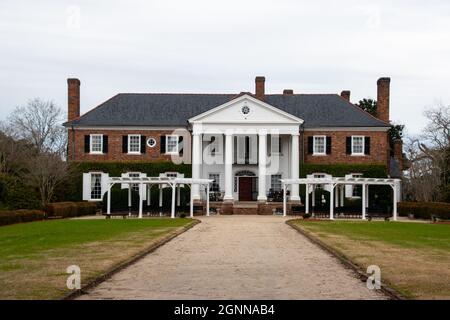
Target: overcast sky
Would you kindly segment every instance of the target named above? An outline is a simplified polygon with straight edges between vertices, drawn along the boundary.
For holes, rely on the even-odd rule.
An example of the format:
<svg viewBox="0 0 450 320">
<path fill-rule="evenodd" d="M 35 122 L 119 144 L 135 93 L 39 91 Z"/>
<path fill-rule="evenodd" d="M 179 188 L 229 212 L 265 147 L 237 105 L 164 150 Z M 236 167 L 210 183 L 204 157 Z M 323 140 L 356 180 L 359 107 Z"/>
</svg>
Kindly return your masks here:
<svg viewBox="0 0 450 320">
<path fill-rule="evenodd" d="M 89 0 L 83 1 L 12 1 L 0 0 L 0 118 L 5 118 L 14 106 L 24 104 L 29 98 L 38 97 L 52 100 L 65 109 L 67 104 L 67 77 L 78 77 L 81 81 L 81 112 L 85 112 L 119 92 L 156 92 L 231 93 L 254 90 L 254 76 L 261 75 L 266 76 L 266 93 L 281 93 L 284 88 L 291 88 L 297 93 L 339 93 L 345 89 L 351 90 L 353 103 L 364 97 L 376 97 L 376 80 L 383 76 L 391 76 L 391 120 L 406 124 L 410 133 L 419 132 L 424 123 L 423 109 L 439 102 L 450 105 L 450 1 L 442 0 L 373 1 L 354 0 L 326 1 L 246 1 L 242 0 L 136 1 Z"/>
</svg>

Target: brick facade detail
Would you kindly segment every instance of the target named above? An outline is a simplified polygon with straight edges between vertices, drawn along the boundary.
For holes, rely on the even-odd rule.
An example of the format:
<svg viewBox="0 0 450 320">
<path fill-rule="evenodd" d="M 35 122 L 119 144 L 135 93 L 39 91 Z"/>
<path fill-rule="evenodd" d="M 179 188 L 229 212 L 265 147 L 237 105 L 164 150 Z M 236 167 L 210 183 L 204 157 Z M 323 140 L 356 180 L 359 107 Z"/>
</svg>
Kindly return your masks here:
<svg viewBox="0 0 450 320">
<path fill-rule="evenodd" d="M 173 134 L 174 130 L 89 130 L 69 129 L 68 157 L 69 160 L 74 161 L 104 162 L 107 161 L 171 161 L 171 155 L 161 154 L 160 143 L 161 136 Z M 378 164 L 387 165 L 389 158 L 389 145 L 387 132 L 375 131 L 306 131 L 303 136 L 304 163 L 309 164 Z M 154 137 L 157 142 L 155 147 L 151 148 L 146 145 L 146 152 L 142 154 L 130 154 L 122 152 L 122 137 L 130 134 L 139 134 L 147 138 Z M 369 155 L 356 156 L 346 154 L 346 138 L 354 135 L 370 137 L 371 150 Z M 108 136 L 108 153 L 100 154 L 91 154 L 85 152 L 85 146 L 84 137 L 91 134 L 102 134 Z M 308 154 L 308 138 L 315 135 L 326 136 L 331 137 L 331 154 L 323 155 L 316 155 Z M 187 132 L 183 139 L 185 146 L 184 152 L 191 146 L 190 137 Z M 300 150 L 300 159 L 302 159 L 302 151 Z"/>
<path fill-rule="evenodd" d="M 388 136 L 387 132 L 377 131 L 307 131 L 304 133 L 303 146 L 305 152 L 304 159 L 304 163 L 309 164 L 378 164 L 387 165 L 389 160 L 389 149 Z M 346 138 L 353 135 L 370 137 L 370 148 L 371 150 L 369 155 L 350 155 L 346 154 Z M 311 136 L 318 135 L 331 137 L 331 154 L 323 155 L 318 155 L 308 154 L 308 137 L 313 137 Z"/>
<path fill-rule="evenodd" d="M 171 161 L 173 155 L 161 154 L 161 146 L 160 142 L 161 136 L 174 134 L 174 130 L 90 130 L 68 129 L 68 159 L 71 161 L 108 162 L 106 161 L 147 161 L 151 162 L 164 161 Z M 139 134 L 147 139 L 151 137 L 155 138 L 157 143 L 152 149 L 146 145 L 146 152 L 141 154 L 130 154 L 122 152 L 122 137 L 129 134 Z M 93 154 L 85 152 L 85 146 L 84 137 L 91 134 L 102 134 L 108 136 L 108 152 L 101 154 Z M 183 141 L 185 148 L 190 148 L 190 137 L 183 135 Z"/>
</svg>

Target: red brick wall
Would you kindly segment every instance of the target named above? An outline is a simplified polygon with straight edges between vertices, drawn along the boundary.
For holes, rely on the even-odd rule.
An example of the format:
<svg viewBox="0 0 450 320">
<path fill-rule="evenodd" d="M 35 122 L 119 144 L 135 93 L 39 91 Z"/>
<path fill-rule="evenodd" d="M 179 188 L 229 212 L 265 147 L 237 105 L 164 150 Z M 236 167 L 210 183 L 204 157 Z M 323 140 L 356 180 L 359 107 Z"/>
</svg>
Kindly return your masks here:
<svg viewBox="0 0 450 320">
<path fill-rule="evenodd" d="M 173 130 L 160 130 L 162 131 L 151 130 L 74 130 L 75 134 L 69 128 L 69 143 L 68 150 L 69 160 L 86 161 L 171 161 L 171 155 L 160 154 L 160 135 L 173 134 Z M 303 140 L 304 156 L 305 163 L 312 164 L 380 164 L 387 165 L 389 152 L 388 137 L 386 132 L 348 131 L 305 131 Z M 131 155 L 126 153 L 122 153 L 122 135 L 139 134 L 155 138 L 157 142 L 156 146 L 153 148 L 146 147 L 146 153 L 139 155 Z M 371 150 L 370 155 L 358 156 L 346 155 L 346 136 L 357 135 L 369 136 L 371 139 Z M 330 155 L 316 156 L 307 154 L 308 149 L 307 145 L 308 137 L 314 135 L 323 135 L 332 137 L 332 147 Z M 95 133 L 108 135 L 108 153 L 99 155 L 86 153 L 84 151 L 84 136 Z M 185 155 L 191 154 L 186 148 L 190 148 L 190 136 L 184 138 L 185 147 L 184 151 Z M 73 137 L 75 140 L 75 154 L 73 151 Z"/>
<path fill-rule="evenodd" d="M 306 131 L 304 134 L 303 145 L 305 152 L 305 163 L 312 164 L 380 164 L 387 165 L 389 152 L 388 139 L 387 132 L 348 131 Z M 357 156 L 347 155 L 346 152 L 346 137 L 353 135 L 360 135 L 370 137 L 370 155 Z M 321 135 L 330 136 L 332 141 L 331 154 L 316 156 L 308 153 L 308 136 Z"/>
<path fill-rule="evenodd" d="M 71 129 L 68 130 L 68 160 L 85 161 L 153 161 L 171 160 L 171 155 L 160 154 L 160 137 L 163 135 L 174 134 L 174 130 L 162 130 L 160 131 L 150 130 L 78 130 L 74 129 L 75 135 Z M 146 153 L 138 155 L 122 153 L 122 136 L 129 134 L 140 134 L 146 136 L 146 139 L 152 137 L 156 139 L 157 143 L 155 147 L 151 148 L 146 145 Z M 85 153 L 85 149 L 84 136 L 91 134 L 102 134 L 108 136 L 108 154 L 95 154 Z M 184 152 L 186 155 L 186 146 L 190 146 L 190 138 L 184 136 L 183 141 L 185 146 Z M 177 133 L 178 135 L 182 135 L 182 133 Z"/>
</svg>

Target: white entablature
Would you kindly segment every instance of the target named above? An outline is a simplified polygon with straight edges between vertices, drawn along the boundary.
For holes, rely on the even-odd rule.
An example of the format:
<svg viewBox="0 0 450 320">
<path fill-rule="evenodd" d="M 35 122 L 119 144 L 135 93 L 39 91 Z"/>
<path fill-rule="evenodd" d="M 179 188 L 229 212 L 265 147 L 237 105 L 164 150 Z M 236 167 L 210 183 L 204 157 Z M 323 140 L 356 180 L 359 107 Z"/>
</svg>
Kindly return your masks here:
<svg viewBox="0 0 450 320">
<path fill-rule="evenodd" d="M 272 132 L 280 134 L 298 134 L 299 130 L 299 126 L 303 123 L 303 120 L 292 115 L 247 94 L 244 94 L 226 103 L 194 117 L 189 119 L 189 123 L 192 125 L 193 133 L 210 134 L 222 134 L 226 132 L 233 134 L 257 134 L 263 130 L 270 134 Z"/>
</svg>

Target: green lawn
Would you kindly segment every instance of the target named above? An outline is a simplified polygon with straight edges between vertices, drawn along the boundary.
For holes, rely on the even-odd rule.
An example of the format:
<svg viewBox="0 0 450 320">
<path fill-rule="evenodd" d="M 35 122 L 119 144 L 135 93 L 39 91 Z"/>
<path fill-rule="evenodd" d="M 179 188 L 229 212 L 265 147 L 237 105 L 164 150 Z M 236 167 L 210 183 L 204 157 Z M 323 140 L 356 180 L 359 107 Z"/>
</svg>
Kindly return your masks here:
<svg viewBox="0 0 450 320">
<path fill-rule="evenodd" d="M 330 234 L 344 235 L 354 240 L 361 240 L 380 241 L 391 244 L 409 248 L 416 248 L 420 247 L 450 251 L 450 225 L 438 224 L 390 222 L 380 222 L 376 221 L 368 223 L 364 222 L 337 221 L 331 222 L 314 222 L 304 221 L 301 224 L 309 229 Z"/>
<path fill-rule="evenodd" d="M 57 298 L 68 292 L 65 286 L 67 276 L 66 267 L 73 264 L 80 265 L 83 284 L 149 247 L 155 241 L 191 223 L 191 219 L 164 219 L 156 218 L 139 220 L 134 219 L 68 220 L 58 220 L 18 224 L 0 227 L 0 299 L 12 299 Z"/>
<path fill-rule="evenodd" d="M 309 221 L 297 220 L 295 224 L 315 237 L 334 248 L 363 268 L 373 264 L 381 266 L 383 280 L 408 297 L 427 299 L 439 298 L 450 299 L 450 225 L 445 224 L 391 222 Z"/>
</svg>

